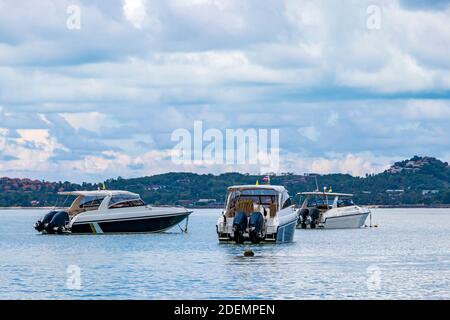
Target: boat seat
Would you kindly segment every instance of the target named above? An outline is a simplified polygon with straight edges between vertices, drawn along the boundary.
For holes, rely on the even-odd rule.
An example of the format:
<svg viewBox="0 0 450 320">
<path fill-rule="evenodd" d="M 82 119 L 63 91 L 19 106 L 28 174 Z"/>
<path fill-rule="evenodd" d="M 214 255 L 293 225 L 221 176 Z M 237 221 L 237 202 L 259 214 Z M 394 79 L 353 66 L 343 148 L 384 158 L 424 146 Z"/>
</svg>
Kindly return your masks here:
<svg viewBox="0 0 450 320">
<path fill-rule="evenodd" d="M 251 214 L 253 211 L 253 200 L 249 199 L 240 199 L 242 200 L 238 200 L 237 205 L 236 203 L 235 210 L 238 212 L 243 212 L 247 214 Z"/>
</svg>

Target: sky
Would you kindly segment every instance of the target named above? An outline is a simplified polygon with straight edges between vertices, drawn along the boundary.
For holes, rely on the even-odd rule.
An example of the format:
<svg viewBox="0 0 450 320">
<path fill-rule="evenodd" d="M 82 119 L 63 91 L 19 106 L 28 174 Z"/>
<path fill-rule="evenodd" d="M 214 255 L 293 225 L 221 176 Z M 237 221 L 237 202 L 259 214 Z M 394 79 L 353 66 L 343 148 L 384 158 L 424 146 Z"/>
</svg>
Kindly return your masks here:
<svg viewBox="0 0 450 320">
<path fill-rule="evenodd" d="M 252 172 L 258 169 L 253 166 L 206 163 L 178 164 L 170 157 L 175 144 L 170 135 L 177 129 L 193 130 L 195 121 L 202 121 L 204 129 L 279 129 L 280 172 L 347 173 L 360 176 L 383 171 L 394 162 L 418 155 L 433 156 L 450 162 L 450 1 L 393 0 L 349 1 L 257 0 L 143 0 L 81 1 L 69 0 L 0 0 L 0 176 L 42 179 L 96 182 L 115 177 L 136 177 L 174 171 L 187 171 L 216 174 L 229 171 Z"/>
</svg>

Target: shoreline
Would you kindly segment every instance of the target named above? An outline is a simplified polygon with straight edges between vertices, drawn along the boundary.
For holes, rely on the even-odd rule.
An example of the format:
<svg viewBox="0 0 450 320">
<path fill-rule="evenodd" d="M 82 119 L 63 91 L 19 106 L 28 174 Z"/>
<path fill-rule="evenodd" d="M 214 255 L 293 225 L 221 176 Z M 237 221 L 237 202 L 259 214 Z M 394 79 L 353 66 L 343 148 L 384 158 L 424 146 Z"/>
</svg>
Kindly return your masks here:
<svg viewBox="0 0 450 320">
<path fill-rule="evenodd" d="M 367 207 L 371 209 L 428 209 L 446 209 L 450 208 L 450 204 L 446 204 L 444 205 L 363 205 L 363 207 Z M 48 207 L 19 207 L 14 206 L 10 207 L 0 207 L 0 210 L 51 210 L 55 208 L 54 206 Z M 212 206 L 203 206 L 199 207 L 184 207 L 187 209 L 223 209 L 222 207 Z"/>
<path fill-rule="evenodd" d="M 441 209 L 450 208 L 450 204 L 444 204 L 442 205 L 367 205 L 366 207 L 370 208 L 379 209 L 418 209 L 422 208 L 429 209 Z"/>
</svg>

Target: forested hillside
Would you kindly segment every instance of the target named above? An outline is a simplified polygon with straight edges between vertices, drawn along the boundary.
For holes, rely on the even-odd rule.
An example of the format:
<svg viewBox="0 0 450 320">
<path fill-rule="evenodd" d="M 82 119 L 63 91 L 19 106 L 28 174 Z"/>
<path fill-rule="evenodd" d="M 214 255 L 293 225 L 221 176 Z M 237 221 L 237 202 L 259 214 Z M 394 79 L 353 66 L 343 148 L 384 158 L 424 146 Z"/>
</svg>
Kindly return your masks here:
<svg viewBox="0 0 450 320">
<path fill-rule="evenodd" d="M 426 157 L 415 157 L 411 159 L 396 163 L 388 170 L 379 174 L 362 177 L 355 177 L 345 174 L 316 175 L 312 174 L 304 175 L 284 174 L 276 176 L 271 176 L 271 184 L 284 185 L 293 196 L 298 192 L 316 190 L 316 180 L 320 190 L 324 187 L 331 188 L 336 192 L 354 193 L 356 202 L 361 204 L 384 205 L 435 205 L 450 204 L 450 168 L 448 164 L 434 158 Z M 175 204 L 187 206 L 221 206 L 224 200 L 227 187 L 231 185 L 242 184 L 254 184 L 258 180 L 262 184 L 262 176 L 234 173 L 226 173 L 219 175 L 202 175 L 191 173 L 168 173 L 159 175 L 130 179 L 117 178 L 105 181 L 106 187 L 110 189 L 123 189 L 141 194 L 146 202 L 156 204 Z M 44 206 L 53 205 L 58 191 L 79 190 L 95 190 L 102 184 L 75 184 L 68 182 L 51 182 L 23 179 L 0 178 L 0 206 Z"/>
</svg>

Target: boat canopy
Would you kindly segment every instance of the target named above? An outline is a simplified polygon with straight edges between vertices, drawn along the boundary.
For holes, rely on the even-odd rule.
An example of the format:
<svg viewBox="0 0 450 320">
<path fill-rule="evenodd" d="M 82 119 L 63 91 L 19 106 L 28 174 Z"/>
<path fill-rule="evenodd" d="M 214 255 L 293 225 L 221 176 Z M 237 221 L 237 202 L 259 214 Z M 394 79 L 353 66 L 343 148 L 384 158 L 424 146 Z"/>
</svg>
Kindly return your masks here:
<svg viewBox="0 0 450 320">
<path fill-rule="evenodd" d="M 140 196 L 138 194 L 120 190 L 96 190 L 94 191 L 76 191 L 58 192 L 59 195 L 74 196 L 96 197 L 102 197 L 111 196 L 109 197 L 120 195 L 124 195 L 138 197 Z"/>
<path fill-rule="evenodd" d="M 230 186 L 228 189 L 228 191 L 234 191 L 253 190 L 272 190 L 277 192 L 278 193 L 282 193 L 287 190 L 282 186 L 274 185 L 236 185 L 234 186 Z"/>
<path fill-rule="evenodd" d="M 309 196 L 319 196 L 344 197 L 352 197 L 355 195 L 351 194 L 340 193 L 326 192 L 315 191 L 313 192 L 302 192 L 298 193 L 298 195 Z"/>
</svg>

